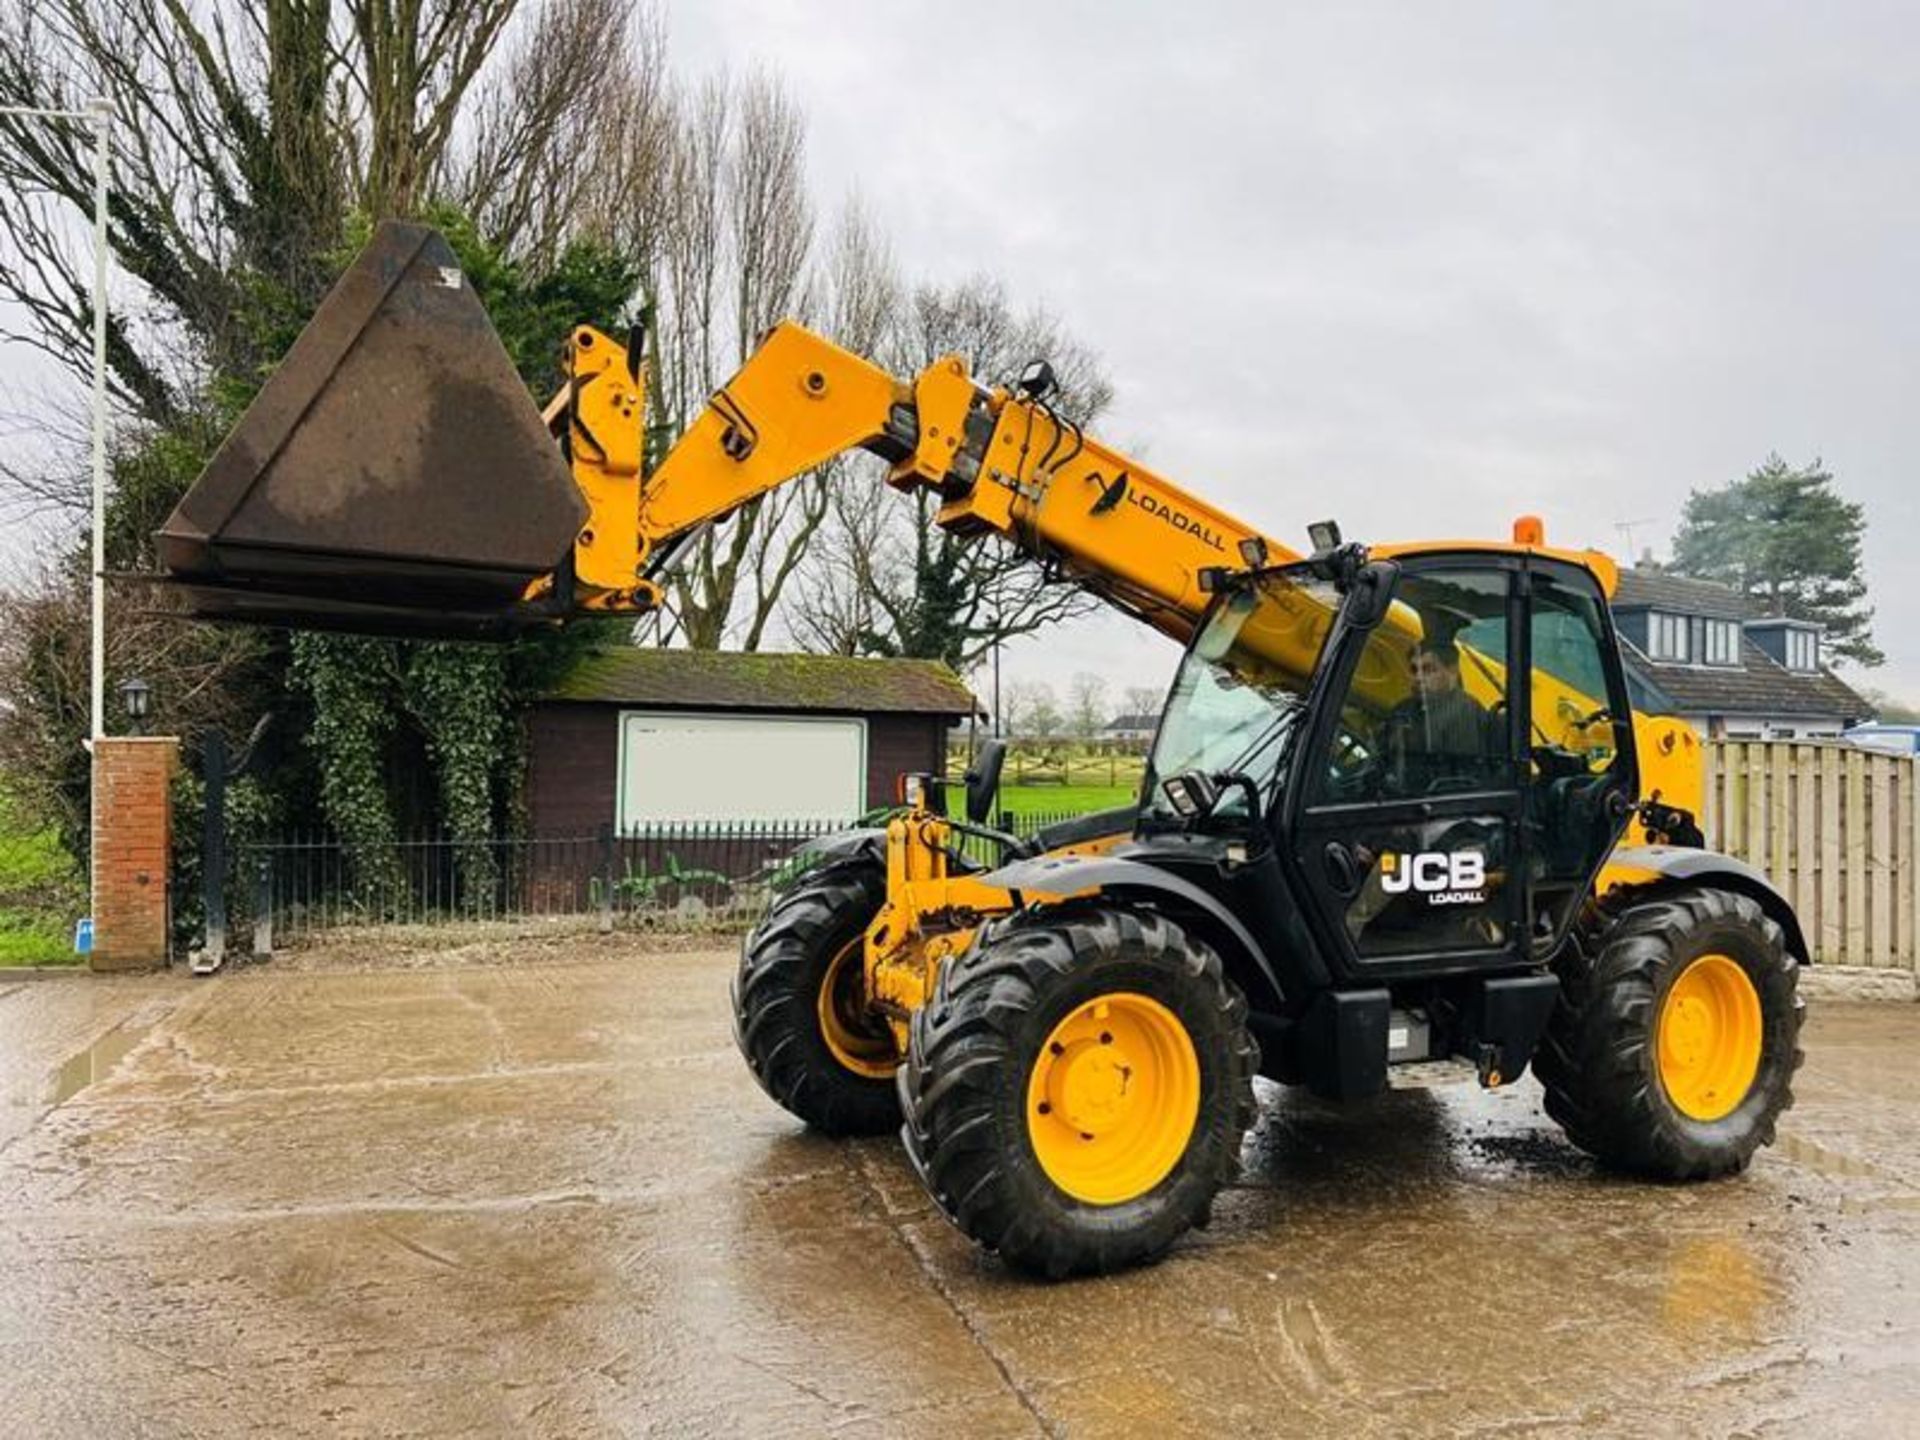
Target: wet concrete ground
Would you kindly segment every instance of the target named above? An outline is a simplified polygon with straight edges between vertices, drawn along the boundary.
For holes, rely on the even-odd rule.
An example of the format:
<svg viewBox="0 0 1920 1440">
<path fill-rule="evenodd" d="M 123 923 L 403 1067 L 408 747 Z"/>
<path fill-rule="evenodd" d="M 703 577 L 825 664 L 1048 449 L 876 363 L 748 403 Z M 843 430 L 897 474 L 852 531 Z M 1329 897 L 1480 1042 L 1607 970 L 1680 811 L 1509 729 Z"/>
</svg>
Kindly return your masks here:
<svg viewBox="0 0 1920 1440">
<path fill-rule="evenodd" d="M 1686 1434 L 1915 1434 L 1920 1423 L 1920 1005 L 1818 1007 L 1785 1138 L 1741 1180 L 1688 1189 L 1625 1183 L 1596 1173 L 1541 1116 L 1537 1090 L 1412 1092 L 1344 1112 L 1274 1092 L 1214 1225 L 1153 1270 L 1050 1288 L 1003 1273 L 933 1214 L 893 1144 L 808 1137 L 753 1087 L 727 1038 L 727 955 L 641 955 L 633 941 L 581 940 L 512 965 L 446 960 L 404 968 L 271 967 L 215 979 L 0 981 L 0 1434 L 30 1436 L 153 1434 L 1173 1435 L 1626 1433 L 1659 1424 Z"/>
</svg>

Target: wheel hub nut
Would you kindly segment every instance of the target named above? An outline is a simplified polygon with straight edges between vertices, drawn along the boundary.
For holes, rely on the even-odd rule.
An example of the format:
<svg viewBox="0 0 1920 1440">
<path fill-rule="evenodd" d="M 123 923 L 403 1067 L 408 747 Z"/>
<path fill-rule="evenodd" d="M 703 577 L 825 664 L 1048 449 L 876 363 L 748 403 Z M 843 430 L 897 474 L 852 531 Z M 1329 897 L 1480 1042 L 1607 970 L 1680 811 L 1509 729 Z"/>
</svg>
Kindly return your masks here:
<svg viewBox="0 0 1920 1440">
<path fill-rule="evenodd" d="M 1082 1134 L 1092 1136 L 1112 1127 L 1124 1114 L 1132 1098 L 1131 1083 L 1133 1068 L 1127 1055 L 1119 1046 L 1110 1044 L 1078 1044 L 1054 1061 L 1047 1089 L 1053 1113 Z"/>
</svg>

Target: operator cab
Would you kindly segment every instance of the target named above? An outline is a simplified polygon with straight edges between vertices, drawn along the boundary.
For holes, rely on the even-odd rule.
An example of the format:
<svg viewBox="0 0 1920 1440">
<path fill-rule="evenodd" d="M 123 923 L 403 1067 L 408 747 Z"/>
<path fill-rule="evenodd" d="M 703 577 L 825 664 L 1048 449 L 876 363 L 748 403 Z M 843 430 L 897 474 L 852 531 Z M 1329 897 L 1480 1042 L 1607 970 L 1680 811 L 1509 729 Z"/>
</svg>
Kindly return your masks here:
<svg viewBox="0 0 1920 1440">
<path fill-rule="evenodd" d="M 1178 871 L 1215 894 L 1258 935 L 1284 996 L 1326 989 L 1371 993 L 1381 1011 L 1476 1005 L 1490 976 L 1535 986 L 1522 1027 L 1544 1020 L 1554 982 L 1537 972 L 1558 946 L 1624 826 L 1637 790 L 1630 710 L 1602 586 L 1586 566 L 1530 547 L 1464 547 L 1382 554 L 1349 547 L 1294 564 L 1226 576 L 1175 677 L 1147 770 L 1132 856 Z"/>
</svg>

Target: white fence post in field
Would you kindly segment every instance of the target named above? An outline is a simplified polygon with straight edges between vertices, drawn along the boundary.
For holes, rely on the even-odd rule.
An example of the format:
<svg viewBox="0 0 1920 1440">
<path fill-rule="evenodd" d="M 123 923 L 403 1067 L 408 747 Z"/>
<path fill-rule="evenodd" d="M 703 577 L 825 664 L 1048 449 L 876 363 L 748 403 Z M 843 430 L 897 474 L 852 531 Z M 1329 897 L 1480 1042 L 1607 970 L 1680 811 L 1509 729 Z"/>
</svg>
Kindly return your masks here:
<svg viewBox="0 0 1920 1440">
<path fill-rule="evenodd" d="M 1766 742 L 1709 741 L 1703 826 L 1709 845 L 1763 869 L 1794 906 L 1817 961 L 1915 971 L 1920 921 L 1920 806 L 1914 758 L 1869 752 L 1837 742 Z"/>
</svg>

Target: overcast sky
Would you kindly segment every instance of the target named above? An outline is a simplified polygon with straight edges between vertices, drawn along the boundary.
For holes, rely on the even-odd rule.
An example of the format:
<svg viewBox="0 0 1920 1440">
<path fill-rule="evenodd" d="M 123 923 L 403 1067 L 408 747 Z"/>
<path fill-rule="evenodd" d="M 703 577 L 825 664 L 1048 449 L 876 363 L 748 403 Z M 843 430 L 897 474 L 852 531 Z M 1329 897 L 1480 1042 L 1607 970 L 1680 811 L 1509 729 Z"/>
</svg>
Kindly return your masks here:
<svg viewBox="0 0 1920 1440">
<path fill-rule="evenodd" d="M 672 52 L 682 74 L 763 64 L 783 75 L 811 121 L 810 163 L 823 199 L 857 189 L 886 223 L 908 274 L 947 280 L 984 268 L 1057 311 L 1105 358 L 1119 393 L 1103 435 L 1284 540 L 1329 514 L 1355 539 L 1505 536 L 1516 513 L 1543 513 L 1552 541 L 1625 551 L 1619 524 L 1663 555 L 1687 491 L 1737 478 L 1775 449 L 1795 463 L 1820 455 L 1869 513 L 1867 568 L 1888 665 L 1863 682 L 1920 698 L 1920 509 L 1910 496 L 1920 433 L 1914 358 L 1919 342 L 1920 13 L 1902 5 L 981 5 L 880 0 L 669 0 Z M 1060 681 L 1078 667 L 1102 670 L 1115 685 L 1164 682 L 1174 652 L 1133 623 L 1103 616 L 1009 651 L 1008 671 Z"/>
</svg>

